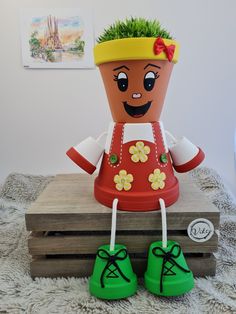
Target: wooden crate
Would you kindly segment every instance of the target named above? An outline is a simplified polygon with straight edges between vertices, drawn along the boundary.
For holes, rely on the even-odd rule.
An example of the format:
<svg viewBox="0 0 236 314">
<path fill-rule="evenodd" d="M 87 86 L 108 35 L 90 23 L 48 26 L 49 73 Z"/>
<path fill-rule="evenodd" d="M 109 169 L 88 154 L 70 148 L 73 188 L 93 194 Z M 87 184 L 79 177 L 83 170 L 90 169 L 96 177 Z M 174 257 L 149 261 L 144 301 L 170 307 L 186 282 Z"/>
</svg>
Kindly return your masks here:
<svg viewBox="0 0 236 314">
<path fill-rule="evenodd" d="M 26 212 L 26 227 L 31 233 L 28 241 L 29 251 L 32 256 L 31 269 L 31 277 L 84 276 L 89 276 L 92 271 L 95 256 L 98 246 L 109 243 L 111 220 L 111 209 L 100 204 L 93 198 L 93 178 L 85 174 L 69 174 L 67 175 L 57 175 L 53 181 L 49 184 L 36 201 Z M 192 241 L 187 234 L 187 228 L 190 222 L 198 218 L 205 218 L 211 221 L 217 231 L 219 224 L 219 210 L 209 202 L 204 195 L 194 184 L 188 175 L 180 175 L 179 179 L 180 183 L 180 197 L 178 201 L 167 209 L 168 238 L 179 242 L 186 257 L 189 266 L 196 276 L 215 275 L 216 262 L 213 253 L 217 251 L 218 237 L 216 232 L 209 240 L 203 243 Z M 117 211 L 117 242 L 126 245 L 131 258 L 134 270 L 140 277 L 145 272 L 148 248 L 151 242 L 161 239 L 161 211 L 141 212 L 135 212 Z"/>
</svg>

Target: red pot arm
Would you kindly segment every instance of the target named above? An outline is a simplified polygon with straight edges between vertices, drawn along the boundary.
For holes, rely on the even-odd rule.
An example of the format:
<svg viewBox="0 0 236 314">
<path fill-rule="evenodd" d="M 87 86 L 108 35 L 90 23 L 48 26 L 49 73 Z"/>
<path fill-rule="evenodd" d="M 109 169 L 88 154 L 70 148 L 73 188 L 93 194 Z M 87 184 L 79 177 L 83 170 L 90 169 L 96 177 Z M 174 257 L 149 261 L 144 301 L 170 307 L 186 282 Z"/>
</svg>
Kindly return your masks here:
<svg viewBox="0 0 236 314">
<path fill-rule="evenodd" d="M 205 156 L 204 152 L 198 147 L 191 142 L 185 137 L 179 138 L 181 139 L 177 139 L 172 135 L 171 134 L 172 140 L 172 144 L 169 148 L 170 154 L 173 162 L 173 166 L 176 171 L 181 173 L 190 171 L 191 170 L 197 167 L 204 160 Z"/>
<path fill-rule="evenodd" d="M 95 166 L 86 159 L 78 152 L 77 151 L 74 147 L 71 147 L 66 153 L 69 158 L 77 165 L 85 171 L 90 174 L 91 174 L 96 170 L 96 166 Z"/>
<path fill-rule="evenodd" d="M 96 170 L 96 166 L 98 162 L 104 151 L 104 147 L 102 145 L 99 141 L 99 139 L 95 140 L 94 138 L 90 137 L 88 137 L 76 146 L 69 149 L 66 154 L 73 162 L 88 173 L 91 174 Z"/>
<path fill-rule="evenodd" d="M 194 169 L 195 168 L 201 164 L 205 157 L 205 155 L 203 151 L 199 148 L 199 151 L 197 155 L 191 160 L 186 163 L 181 165 L 177 165 L 173 164 L 174 169 L 178 172 L 181 173 L 187 172 Z"/>
</svg>

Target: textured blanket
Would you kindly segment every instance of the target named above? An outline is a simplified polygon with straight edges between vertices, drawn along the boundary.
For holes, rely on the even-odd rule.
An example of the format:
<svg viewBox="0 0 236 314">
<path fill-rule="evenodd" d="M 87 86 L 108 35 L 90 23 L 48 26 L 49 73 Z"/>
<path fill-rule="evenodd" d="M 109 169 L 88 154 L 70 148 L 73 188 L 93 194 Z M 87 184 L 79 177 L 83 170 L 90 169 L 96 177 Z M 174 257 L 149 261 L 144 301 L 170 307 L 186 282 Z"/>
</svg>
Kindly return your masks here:
<svg viewBox="0 0 236 314">
<path fill-rule="evenodd" d="M 8 176 L 0 191 L 0 313 L 68 313 L 156 313 L 225 313 L 236 313 L 236 205 L 219 176 L 214 170 L 206 168 L 199 168 L 190 174 L 199 187 L 220 210 L 221 214 L 219 236 L 219 249 L 216 254 L 217 262 L 217 273 L 215 277 L 195 279 L 195 288 L 189 293 L 181 297 L 169 298 L 157 297 L 149 293 L 140 285 L 137 294 L 125 300 L 115 301 L 101 301 L 89 295 L 87 278 L 65 278 L 51 279 L 39 278 L 32 280 L 29 274 L 29 268 L 30 256 L 27 249 L 27 241 L 28 233 L 25 228 L 24 215 L 26 209 L 38 196 L 52 178 L 51 177 L 24 175 L 15 173 Z"/>
</svg>

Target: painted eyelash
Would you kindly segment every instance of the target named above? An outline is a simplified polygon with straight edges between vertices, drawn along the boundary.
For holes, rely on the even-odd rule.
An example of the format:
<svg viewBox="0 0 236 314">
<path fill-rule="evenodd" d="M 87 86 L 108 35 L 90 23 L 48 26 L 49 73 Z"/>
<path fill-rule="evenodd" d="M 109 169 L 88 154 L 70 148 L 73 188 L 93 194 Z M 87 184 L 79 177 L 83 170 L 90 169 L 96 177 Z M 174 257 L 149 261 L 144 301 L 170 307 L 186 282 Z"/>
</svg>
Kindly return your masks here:
<svg viewBox="0 0 236 314">
<path fill-rule="evenodd" d="M 160 76 L 158 73 L 158 72 L 153 73 L 155 74 L 155 79 L 159 78 Z M 118 81 L 118 75 L 114 75 L 114 79 L 112 80 L 117 81 Z"/>
</svg>

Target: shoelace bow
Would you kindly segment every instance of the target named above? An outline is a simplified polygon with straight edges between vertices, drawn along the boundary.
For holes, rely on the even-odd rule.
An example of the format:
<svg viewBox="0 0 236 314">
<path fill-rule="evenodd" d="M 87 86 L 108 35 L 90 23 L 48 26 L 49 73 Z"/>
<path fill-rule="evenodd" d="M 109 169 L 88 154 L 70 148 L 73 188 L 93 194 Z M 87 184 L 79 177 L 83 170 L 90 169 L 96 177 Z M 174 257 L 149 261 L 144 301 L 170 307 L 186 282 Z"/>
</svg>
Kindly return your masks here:
<svg viewBox="0 0 236 314">
<path fill-rule="evenodd" d="M 126 277 L 120 268 L 116 261 L 118 260 L 120 261 L 125 260 L 128 254 L 126 249 L 122 248 L 124 249 L 120 249 L 117 253 L 113 255 L 109 254 L 106 250 L 102 249 L 99 249 L 97 253 L 98 256 L 102 259 L 107 261 L 107 263 L 104 268 L 101 274 L 100 279 L 101 287 L 103 288 L 105 287 L 104 282 L 104 276 L 107 269 L 112 265 L 113 265 L 122 277 L 122 278 L 128 282 L 130 282 L 130 279 Z M 126 254 L 123 256 L 119 256 L 119 255 L 124 252 Z M 100 254 L 101 253 L 105 254 L 105 256 Z"/>
<path fill-rule="evenodd" d="M 176 244 L 174 244 L 170 251 L 166 252 L 160 247 L 155 247 L 152 249 L 152 253 L 157 257 L 159 257 L 163 258 L 162 265 L 160 283 L 160 292 L 163 292 L 163 278 L 165 265 L 167 262 L 171 262 L 181 270 L 187 273 L 191 272 L 189 271 L 191 270 L 187 269 L 184 268 L 175 261 L 174 258 L 178 258 L 180 256 L 181 250 L 180 246 Z M 173 252 L 176 247 L 178 250 L 176 254 L 173 253 Z M 158 249 L 161 253 L 157 253 Z"/>
</svg>

